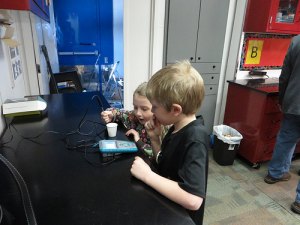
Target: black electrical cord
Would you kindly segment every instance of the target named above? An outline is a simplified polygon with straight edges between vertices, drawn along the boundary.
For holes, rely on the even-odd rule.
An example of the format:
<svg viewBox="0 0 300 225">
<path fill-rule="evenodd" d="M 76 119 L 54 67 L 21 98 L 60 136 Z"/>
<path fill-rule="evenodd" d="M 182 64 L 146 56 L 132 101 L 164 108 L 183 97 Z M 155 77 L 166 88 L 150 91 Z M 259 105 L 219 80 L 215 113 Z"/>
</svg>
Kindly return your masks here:
<svg viewBox="0 0 300 225">
<path fill-rule="evenodd" d="M 3 216 L 3 212 L 1 204 L 0 206 L 0 225 L 2 222 Z"/>
<path fill-rule="evenodd" d="M 18 185 L 18 187 L 20 191 L 25 214 L 27 222 L 28 225 L 37 225 L 37 221 L 36 220 L 35 215 L 30 198 L 29 192 L 26 184 L 23 178 L 17 169 L 1 154 L 0 155 L 0 159 L 9 170 L 13 176 Z"/>
<path fill-rule="evenodd" d="M 8 128 L 11 134 L 10 140 L 0 143 L 1 147 L 11 142 L 13 138 L 13 135 L 11 129 L 12 128 L 15 130 L 18 135 L 24 139 L 31 141 L 38 144 L 41 144 L 36 141 L 32 140 L 38 138 L 45 134 L 49 133 L 58 134 L 63 134 L 66 136 L 77 134 L 85 136 L 89 136 L 93 134 L 97 127 L 97 125 L 105 126 L 106 125 L 102 123 L 89 120 L 84 120 L 88 112 L 89 108 L 90 105 L 93 100 L 96 99 L 103 112 L 103 103 L 101 99 L 98 95 L 94 95 L 91 99 L 87 108 L 86 109 L 84 114 L 80 120 L 78 127 L 76 129 L 66 133 L 61 132 L 57 131 L 46 131 L 31 137 L 25 136 L 19 133 L 15 126 L 12 123 L 12 121 L 8 124 L 5 118 L 5 128 L 6 126 L 5 132 Z M 84 124 L 86 124 L 87 123 L 92 123 L 93 125 L 93 129 L 89 132 L 84 134 L 81 130 Z M 1 135 L 4 136 L 4 135 L 5 134 Z M 100 135 L 99 133 L 98 136 Z"/>
<path fill-rule="evenodd" d="M 98 146 L 98 142 L 103 139 L 102 135 L 107 129 L 101 129 L 98 133 L 97 131 L 99 126 L 105 127 L 105 123 L 101 122 L 97 122 L 89 120 L 84 120 L 88 112 L 90 105 L 94 99 L 96 99 L 103 112 L 103 103 L 101 99 L 98 95 L 94 95 L 91 99 L 76 129 L 68 132 L 67 133 L 63 132 L 55 131 L 46 131 L 33 136 L 25 136 L 19 132 L 15 126 L 14 126 L 11 121 L 8 125 L 6 120 L 6 126 L 10 132 L 11 136 L 10 140 L 2 143 L 2 146 L 12 141 L 13 137 L 12 128 L 22 139 L 30 141 L 37 144 L 43 144 L 35 140 L 39 138 L 43 135 L 51 133 L 52 134 L 61 134 L 65 136 L 61 140 L 65 143 L 65 148 L 72 151 L 76 151 L 81 152 L 85 154 L 98 152 L 98 150 L 88 151 L 89 148 L 95 148 L 95 146 Z M 72 135 L 77 135 L 89 137 L 91 139 L 85 140 L 80 140 L 73 144 L 70 139 Z M 83 132 L 83 127 L 87 124 L 92 124 L 92 129 L 89 130 L 89 132 Z M 86 156 L 86 160 L 88 160 Z"/>
<path fill-rule="evenodd" d="M 4 131 L 1 136 L 0 141 L 0 147 L 2 147 L 9 143 L 13 140 L 13 135 L 11 131 L 11 122 L 12 122 L 11 120 L 9 124 L 7 121 L 7 119 L 8 118 L 4 117 Z M 6 132 L 8 131 L 6 130 L 9 130 L 11 135 L 9 140 L 5 141 L 3 141 L 3 137 L 4 137 Z"/>
</svg>

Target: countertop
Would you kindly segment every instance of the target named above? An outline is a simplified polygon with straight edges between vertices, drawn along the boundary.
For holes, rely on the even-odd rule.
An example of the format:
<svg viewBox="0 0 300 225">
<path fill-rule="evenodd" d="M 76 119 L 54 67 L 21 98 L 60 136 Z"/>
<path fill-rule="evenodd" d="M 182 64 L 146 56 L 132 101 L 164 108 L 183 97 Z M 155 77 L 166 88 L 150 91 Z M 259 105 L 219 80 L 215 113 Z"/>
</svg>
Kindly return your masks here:
<svg viewBox="0 0 300 225">
<path fill-rule="evenodd" d="M 228 81 L 229 83 L 239 85 L 244 87 L 249 88 L 262 93 L 267 94 L 277 95 L 278 93 L 279 83 L 279 79 L 277 78 L 268 78 L 266 79 L 248 79 L 234 80 Z"/>
</svg>

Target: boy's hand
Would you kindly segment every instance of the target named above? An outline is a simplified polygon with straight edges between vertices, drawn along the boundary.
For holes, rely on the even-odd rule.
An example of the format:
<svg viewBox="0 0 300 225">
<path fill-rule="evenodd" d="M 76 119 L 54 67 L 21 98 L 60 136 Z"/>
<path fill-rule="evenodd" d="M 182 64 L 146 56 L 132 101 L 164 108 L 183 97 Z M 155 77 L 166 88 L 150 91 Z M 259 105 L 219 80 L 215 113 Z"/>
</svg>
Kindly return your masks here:
<svg viewBox="0 0 300 225">
<path fill-rule="evenodd" d="M 136 130 L 132 129 L 128 130 L 125 134 L 127 135 L 125 136 L 133 135 L 134 141 L 137 142 L 140 138 L 139 134 Z"/>
<path fill-rule="evenodd" d="M 159 121 L 153 116 L 153 118 L 149 120 L 149 121 L 145 123 L 145 127 L 148 135 L 150 138 L 150 139 L 155 140 L 160 138 L 162 131 L 162 127 Z"/>
<path fill-rule="evenodd" d="M 145 182 L 145 179 L 149 176 L 152 171 L 148 164 L 141 158 L 137 156 L 136 156 L 134 161 L 133 163 L 130 171 L 133 176 L 142 181 Z"/>
<path fill-rule="evenodd" d="M 107 123 L 111 122 L 112 121 L 113 115 L 111 111 L 103 111 L 101 114 L 101 118 Z"/>
</svg>

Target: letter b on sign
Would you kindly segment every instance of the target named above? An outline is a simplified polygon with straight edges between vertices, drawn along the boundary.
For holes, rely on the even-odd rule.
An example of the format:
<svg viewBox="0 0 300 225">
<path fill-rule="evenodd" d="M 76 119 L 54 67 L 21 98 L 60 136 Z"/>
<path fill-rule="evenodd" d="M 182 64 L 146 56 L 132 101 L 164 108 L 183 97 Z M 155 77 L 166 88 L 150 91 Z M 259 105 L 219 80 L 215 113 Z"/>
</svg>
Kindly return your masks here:
<svg viewBox="0 0 300 225">
<path fill-rule="evenodd" d="M 248 45 L 246 57 L 245 64 L 260 64 L 261 55 L 263 46 L 263 41 L 261 40 L 249 40 Z"/>
</svg>

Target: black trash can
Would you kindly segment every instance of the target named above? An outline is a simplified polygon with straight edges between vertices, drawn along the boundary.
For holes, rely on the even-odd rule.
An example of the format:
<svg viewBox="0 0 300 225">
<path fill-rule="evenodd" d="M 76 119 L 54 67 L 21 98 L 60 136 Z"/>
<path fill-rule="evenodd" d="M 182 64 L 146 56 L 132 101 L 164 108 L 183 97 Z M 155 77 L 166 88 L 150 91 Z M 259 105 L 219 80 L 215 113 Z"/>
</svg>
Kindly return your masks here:
<svg viewBox="0 0 300 225">
<path fill-rule="evenodd" d="M 214 136 L 214 140 L 213 157 L 216 162 L 220 165 L 224 166 L 229 165 L 233 165 L 237 150 L 238 150 L 239 146 L 239 144 L 228 144 L 219 139 L 215 134 Z"/>
<path fill-rule="evenodd" d="M 243 137 L 238 131 L 226 125 L 217 125 L 219 126 L 214 126 L 214 139 L 213 157 L 215 161 L 219 164 L 224 166 L 228 165 L 232 165 L 234 162 L 235 156 L 240 144 L 241 140 Z"/>
</svg>

